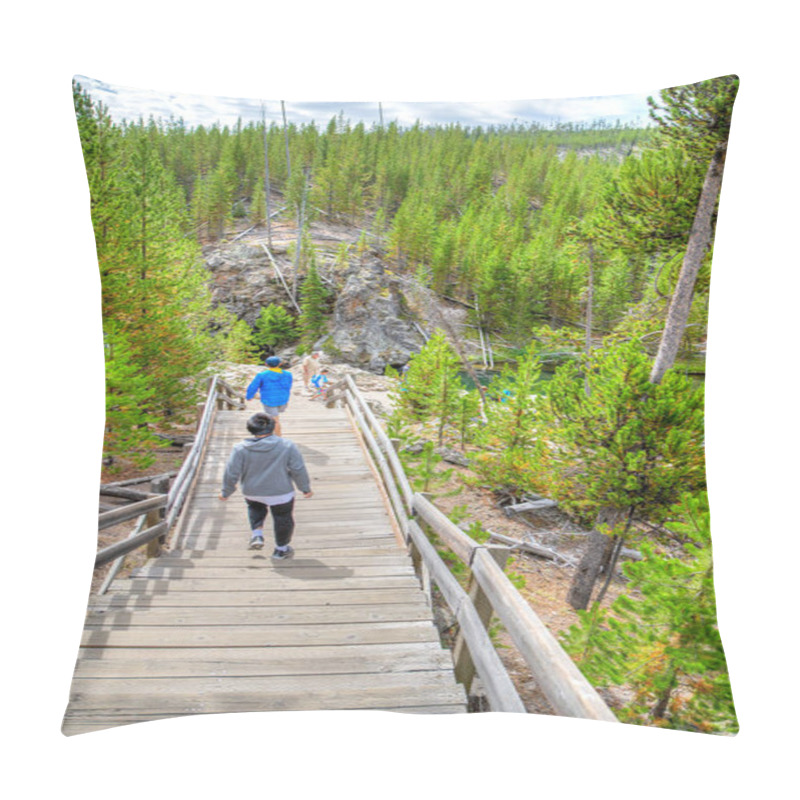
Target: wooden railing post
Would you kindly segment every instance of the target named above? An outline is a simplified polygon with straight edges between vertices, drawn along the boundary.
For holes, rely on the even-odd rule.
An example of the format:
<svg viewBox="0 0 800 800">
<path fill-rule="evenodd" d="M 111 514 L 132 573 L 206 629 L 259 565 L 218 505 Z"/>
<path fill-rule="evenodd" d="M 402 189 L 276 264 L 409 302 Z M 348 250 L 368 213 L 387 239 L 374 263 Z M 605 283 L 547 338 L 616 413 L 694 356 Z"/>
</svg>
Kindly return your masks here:
<svg viewBox="0 0 800 800">
<path fill-rule="evenodd" d="M 433 605 L 431 582 L 430 571 L 415 541 L 409 537 L 407 544 L 412 561 L 413 567 L 429 606 Z"/>
<path fill-rule="evenodd" d="M 453 650 L 456 680 L 465 687 L 465 691 L 469 694 L 475 675 L 475 666 L 469 651 L 463 632 L 459 631 Z M 468 581 L 467 593 L 474 605 L 484 627 L 488 632 L 493 614 L 493 605 L 472 573 Z M 490 545 L 485 548 L 503 571 L 510 555 L 510 548 Z"/>
<path fill-rule="evenodd" d="M 200 402 L 196 404 L 196 413 L 195 432 L 199 430 L 203 417 L 205 409 L 205 402 Z"/>
<path fill-rule="evenodd" d="M 431 571 L 431 579 L 437 586 L 454 615 L 456 621 L 470 643 L 477 670 L 485 687 L 492 710 L 525 713 L 525 708 L 516 690 L 486 632 L 472 602 L 415 520 L 409 520 L 409 534 Z"/>
<path fill-rule="evenodd" d="M 148 542 L 146 546 L 146 558 L 155 558 L 160 554 L 162 542 L 161 535 Z M 155 526 L 162 520 L 163 509 L 153 509 L 147 513 L 146 517 L 145 526 L 148 528 Z"/>
<path fill-rule="evenodd" d="M 166 540 L 166 532 L 148 542 L 146 546 L 146 554 L 147 558 L 156 558 L 160 553 L 163 545 Z M 153 527 L 159 524 L 163 519 L 165 515 L 165 506 L 148 511 L 145 520 L 145 527 Z M 167 494 L 169 490 L 169 478 L 158 478 L 151 483 L 152 491 L 159 494 Z"/>
</svg>

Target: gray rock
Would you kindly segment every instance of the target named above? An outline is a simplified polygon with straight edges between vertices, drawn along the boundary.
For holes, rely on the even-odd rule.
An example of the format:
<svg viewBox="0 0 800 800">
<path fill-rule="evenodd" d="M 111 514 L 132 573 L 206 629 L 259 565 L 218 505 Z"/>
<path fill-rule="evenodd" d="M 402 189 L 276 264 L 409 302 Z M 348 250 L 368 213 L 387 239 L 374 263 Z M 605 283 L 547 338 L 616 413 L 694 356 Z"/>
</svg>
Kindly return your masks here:
<svg viewBox="0 0 800 800">
<path fill-rule="evenodd" d="M 330 334 L 326 348 L 340 360 L 373 372 L 382 372 L 386 366 L 406 363 L 412 354 L 418 352 L 424 343 L 412 321 L 399 283 L 386 273 L 379 261 L 353 267 L 348 274 L 345 284 L 336 300 Z"/>
<path fill-rule="evenodd" d="M 419 454 L 423 451 L 425 442 L 416 442 L 403 448 L 403 451 L 413 455 Z"/>
<path fill-rule="evenodd" d="M 462 453 L 446 447 L 435 448 L 434 452 L 440 456 L 444 461 L 461 466 L 469 466 L 469 461 Z"/>
<path fill-rule="evenodd" d="M 206 264 L 209 269 L 213 270 L 217 270 L 223 267 L 225 262 L 220 253 L 216 252 L 206 257 Z"/>
<path fill-rule="evenodd" d="M 288 299 L 284 290 L 275 277 L 268 259 L 262 248 L 245 243 L 239 243 L 221 248 L 205 248 L 204 253 L 205 262 L 210 274 L 213 302 L 224 306 L 237 317 L 243 319 L 251 325 L 255 324 L 263 307 L 272 304 L 287 305 Z"/>
<path fill-rule="evenodd" d="M 367 405 L 374 414 L 379 417 L 383 417 L 387 416 L 387 412 L 383 404 L 378 401 L 370 399 L 366 400 Z"/>
</svg>

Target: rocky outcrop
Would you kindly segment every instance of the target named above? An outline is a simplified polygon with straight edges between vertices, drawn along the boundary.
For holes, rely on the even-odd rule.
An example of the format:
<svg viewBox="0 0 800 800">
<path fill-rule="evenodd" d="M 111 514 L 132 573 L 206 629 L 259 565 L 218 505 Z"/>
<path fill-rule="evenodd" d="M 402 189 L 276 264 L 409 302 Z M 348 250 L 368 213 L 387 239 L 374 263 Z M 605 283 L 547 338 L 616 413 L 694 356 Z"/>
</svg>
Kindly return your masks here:
<svg viewBox="0 0 800 800">
<path fill-rule="evenodd" d="M 213 300 L 217 303 L 225 306 L 239 318 L 245 319 L 249 324 L 254 325 L 259 316 L 262 307 L 271 303 L 285 304 L 287 299 L 284 290 L 274 277 L 273 269 L 263 248 L 257 244 L 244 242 L 230 246 L 204 248 L 203 254 L 208 268 L 212 275 L 212 283 L 211 288 Z"/>
<path fill-rule="evenodd" d="M 374 260 L 364 264 L 353 266 L 348 273 L 343 287 L 336 300 L 330 333 L 320 345 L 335 358 L 373 372 L 382 372 L 387 365 L 399 366 L 406 363 L 412 354 L 418 352 L 424 343 L 423 337 L 416 328 L 400 283 L 387 272 L 379 261 Z"/>
<path fill-rule="evenodd" d="M 398 367 L 406 363 L 424 345 L 424 339 L 414 320 L 419 319 L 426 328 L 425 314 L 415 307 L 414 298 L 404 293 L 404 284 L 390 273 L 376 257 L 351 266 L 345 274 L 337 276 L 338 288 L 327 335 L 313 346 L 325 351 L 333 361 L 340 362 L 374 373 L 382 373 L 387 365 Z M 293 312 L 282 284 L 277 280 L 270 259 L 257 241 L 241 241 L 204 247 L 203 255 L 211 278 L 210 284 L 213 300 L 253 326 L 259 317 L 262 308 L 272 303 L 281 305 Z M 279 263 L 285 260 L 283 253 L 273 246 L 273 254 Z M 292 268 L 285 261 L 286 274 Z"/>
</svg>

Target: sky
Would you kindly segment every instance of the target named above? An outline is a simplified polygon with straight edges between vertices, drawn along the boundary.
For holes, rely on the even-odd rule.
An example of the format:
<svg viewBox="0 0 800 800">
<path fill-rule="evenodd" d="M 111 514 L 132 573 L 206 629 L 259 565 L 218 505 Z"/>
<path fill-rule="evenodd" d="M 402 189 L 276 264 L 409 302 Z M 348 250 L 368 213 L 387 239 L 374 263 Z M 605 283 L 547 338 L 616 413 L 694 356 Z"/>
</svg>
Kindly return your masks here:
<svg viewBox="0 0 800 800">
<path fill-rule="evenodd" d="M 425 125 L 444 125 L 456 123 L 469 127 L 516 124 L 589 123 L 602 119 L 610 123 L 648 124 L 647 94 L 631 94 L 615 96 L 530 100 L 526 99 L 483 102 L 425 102 L 373 100 L 360 102 L 346 101 L 339 102 L 285 101 L 287 119 L 295 124 L 314 123 L 322 127 L 340 113 L 353 124 L 363 122 L 367 127 L 380 121 L 381 107 L 385 124 L 395 121 L 403 127 L 414 125 L 418 121 Z M 262 100 L 172 93 L 113 85 L 89 77 L 76 75 L 76 79 L 91 96 L 104 104 L 115 121 L 157 118 L 182 118 L 190 126 L 220 124 L 234 126 L 240 117 L 244 124 L 262 119 Z M 263 103 L 268 122 L 282 122 L 281 101 L 264 98 Z"/>
</svg>

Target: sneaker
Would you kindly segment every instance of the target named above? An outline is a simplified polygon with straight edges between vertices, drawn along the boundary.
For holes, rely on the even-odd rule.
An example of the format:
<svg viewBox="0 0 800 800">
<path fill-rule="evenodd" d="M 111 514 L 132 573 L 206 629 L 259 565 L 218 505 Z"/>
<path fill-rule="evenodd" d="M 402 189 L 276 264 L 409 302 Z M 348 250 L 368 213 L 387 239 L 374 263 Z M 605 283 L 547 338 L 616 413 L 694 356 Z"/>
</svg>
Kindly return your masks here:
<svg viewBox="0 0 800 800">
<path fill-rule="evenodd" d="M 262 536 L 258 535 L 253 535 L 249 543 L 249 549 L 262 549 L 264 545 L 264 540 Z"/>
<path fill-rule="evenodd" d="M 272 555 L 272 559 L 277 560 L 286 560 L 292 558 L 294 554 L 294 549 L 290 546 L 285 550 L 275 549 Z"/>
</svg>

